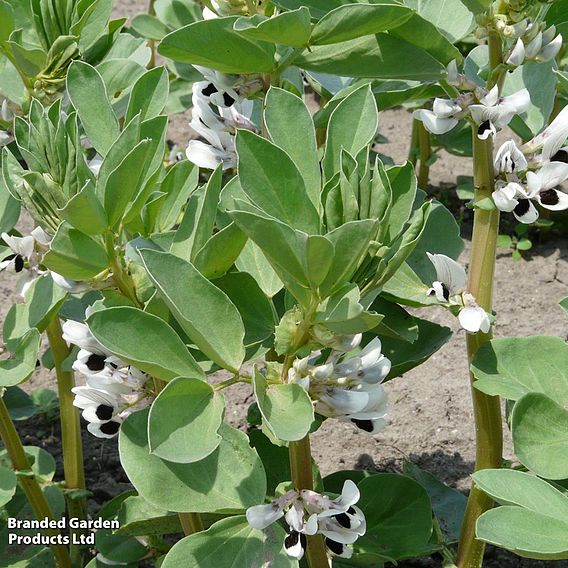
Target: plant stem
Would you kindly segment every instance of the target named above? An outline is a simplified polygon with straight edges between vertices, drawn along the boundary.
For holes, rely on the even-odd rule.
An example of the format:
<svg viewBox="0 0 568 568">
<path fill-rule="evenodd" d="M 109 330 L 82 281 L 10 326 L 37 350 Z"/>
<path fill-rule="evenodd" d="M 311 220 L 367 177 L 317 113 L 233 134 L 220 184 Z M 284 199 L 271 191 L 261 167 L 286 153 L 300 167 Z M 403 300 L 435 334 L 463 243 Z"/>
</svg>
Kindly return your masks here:
<svg viewBox="0 0 568 568">
<path fill-rule="evenodd" d="M 303 489 L 314 490 L 312 466 L 312 459 L 309 436 L 309 434 L 301 440 L 289 443 L 289 455 L 292 479 L 294 486 L 298 491 Z M 316 534 L 317 535 L 307 537 L 307 542 L 306 557 L 310 568 L 329 568 L 330 565 L 324 541 L 322 535 Z"/>
<path fill-rule="evenodd" d="M 429 163 L 431 156 L 431 141 L 429 132 L 426 129 L 421 121 L 416 121 L 415 119 L 418 136 L 419 152 L 420 160 L 418 178 L 418 187 L 421 189 L 426 190 L 428 185 L 430 168 Z"/>
<path fill-rule="evenodd" d="M 10 417 L 2 396 L 0 396 L 0 435 L 12 463 L 15 472 L 28 472 L 31 468 L 20 439 Z M 35 477 L 21 474 L 18 479 L 21 486 L 25 493 L 37 519 L 41 521 L 45 518 L 54 519 L 50 506 Z M 71 563 L 67 546 L 54 542 L 50 546 L 56 560 L 58 568 L 71 568 Z M 45 534 L 56 539 L 61 536 L 59 529 L 44 529 Z"/>
<path fill-rule="evenodd" d="M 495 265 L 496 243 L 499 226 L 499 211 L 495 209 L 491 210 L 475 209 L 468 289 L 474 296 L 478 304 L 488 312 L 492 311 L 493 282 Z M 476 434 L 476 459 L 475 470 L 502 467 L 502 423 L 499 397 L 487 395 L 472 387 L 472 395 Z M 485 544 L 475 538 L 475 527 L 478 517 L 493 506 L 491 498 L 474 486 L 470 493 L 461 532 L 456 563 L 459 568 L 478 568 L 482 566 Z M 476 202 L 490 197 L 494 188 L 493 145 L 491 138 L 481 141 L 473 130 L 474 183 L 476 188 Z M 479 348 L 492 337 L 492 333 L 484 334 L 480 332 L 474 335 L 468 333 L 467 340 L 468 363 L 471 363 Z M 489 42 L 491 67 L 496 67 L 501 61 L 501 41 L 498 35 L 490 34 Z M 470 381 L 474 380 L 470 372 Z"/>
<path fill-rule="evenodd" d="M 74 372 L 64 368 L 65 362 L 72 352 L 64 340 L 59 317 L 56 313 L 48 325 L 46 331 L 53 357 L 57 379 L 60 414 L 65 487 L 69 490 L 78 489 L 85 489 L 85 480 L 82 444 L 79 415 L 79 411 L 73 404 Z M 73 518 L 85 519 L 87 510 L 86 497 L 74 498 L 70 496 L 67 500 L 68 517 Z M 80 562 L 81 550 L 72 544 L 71 551 L 72 558 Z M 84 532 L 79 529 L 77 533 Z"/>
<path fill-rule="evenodd" d="M 148 41 L 148 46 L 151 50 L 151 54 L 150 59 L 146 68 L 150 69 L 154 68 L 156 64 L 156 43 L 153 39 Z M 155 0 L 148 0 L 148 8 L 147 12 L 149 16 L 155 16 L 155 10 L 154 6 Z"/>
<path fill-rule="evenodd" d="M 113 232 L 109 231 L 105 237 L 105 243 L 108 257 L 113 275 L 113 278 L 120 292 L 136 306 L 143 309 L 143 305 L 138 299 L 134 285 L 129 274 L 124 272 L 121 259 L 117 255 L 117 251 L 115 245 Z"/>
<path fill-rule="evenodd" d="M 198 513 L 177 513 L 184 532 L 186 536 L 200 532 L 204 530 L 202 519 Z"/>
</svg>

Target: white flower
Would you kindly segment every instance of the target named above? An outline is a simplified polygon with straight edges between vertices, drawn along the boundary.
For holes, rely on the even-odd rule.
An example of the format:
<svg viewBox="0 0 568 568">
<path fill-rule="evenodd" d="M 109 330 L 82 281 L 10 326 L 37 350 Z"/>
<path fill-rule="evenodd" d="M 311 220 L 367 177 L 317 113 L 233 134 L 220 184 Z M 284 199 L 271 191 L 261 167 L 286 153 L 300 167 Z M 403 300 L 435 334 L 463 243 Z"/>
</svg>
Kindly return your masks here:
<svg viewBox="0 0 568 568">
<path fill-rule="evenodd" d="M 108 351 L 97 341 L 91 333 L 87 325 L 83 323 L 71 320 L 67 320 L 62 326 L 63 334 L 63 339 L 68 343 L 78 346 L 79 348 L 92 353 L 105 356 L 105 357 L 109 355 Z"/>
<path fill-rule="evenodd" d="M 515 115 L 525 112 L 530 107 L 530 96 L 527 89 L 523 89 L 511 95 L 503 97 L 499 96 L 499 89 L 496 84 L 485 96 L 481 98 L 480 104 L 476 104 L 470 105 L 469 109 L 474 122 L 479 125 L 478 130 L 478 137 L 481 139 L 486 139 L 490 136 L 494 136 L 498 129 L 502 128 L 508 124 Z"/>
<path fill-rule="evenodd" d="M 562 46 L 562 37 L 560 34 L 556 35 L 556 30 L 555 26 L 551 26 L 543 32 L 539 32 L 526 46 L 525 51 L 527 59 L 531 59 L 542 62 L 549 61 L 556 57 Z"/>
<path fill-rule="evenodd" d="M 556 187 L 568 179 L 568 164 L 560 162 L 550 162 L 545 164 L 535 172 L 528 172 L 526 177 L 529 196 L 537 200 L 541 206 L 550 210 L 564 210 L 568 208 L 568 194 L 559 191 Z"/>
<path fill-rule="evenodd" d="M 67 278 L 59 274 L 52 271 L 49 271 L 51 277 L 56 284 L 61 288 L 71 294 L 77 294 L 85 292 L 91 289 L 91 286 L 87 283 L 75 281 Z"/>
<path fill-rule="evenodd" d="M 528 165 L 527 161 L 524 155 L 518 148 L 513 140 L 509 140 L 500 147 L 496 155 L 494 162 L 494 167 L 497 172 L 510 173 L 516 173 L 526 169 Z"/>
<path fill-rule="evenodd" d="M 307 542 L 306 535 L 323 534 L 329 554 L 350 558 L 352 551 L 347 545 L 352 544 L 367 531 L 364 513 L 355 505 L 360 497 L 359 489 L 350 479 L 344 483 L 341 495 L 334 500 L 311 490 L 291 491 L 268 504 L 253 506 L 246 510 L 247 520 L 252 527 L 261 530 L 284 517 L 288 531 L 283 546 L 286 554 L 299 560 L 303 557 Z"/>
<path fill-rule="evenodd" d="M 432 111 L 424 109 L 420 109 L 413 112 L 413 117 L 417 120 L 423 122 L 425 129 L 434 134 L 443 134 L 450 131 L 458 124 L 459 120 L 456 116 L 463 110 L 455 99 L 447 99 L 435 98 Z"/>
<path fill-rule="evenodd" d="M 435 296 L 440 303 L 450 307 L 455 306 L 458 310 L 458 320 L 463 329 L 471 333 L 481 332 L 488 333 L 491 324 L 489 316 L 482 307 L 477 304 L 473 295 L 466 291 L 467 276 L 464 268 L 455 261 L 445 255 L 427 253 L 436 271 L 437 279 L 428 291 L 428 295 Z"/>
<path fill-rule="evenodd" d="M 21 275 L 16 286 L 17 292 L 23 297 L 33 281 L 44 273 L 38 267 L 40 263 L 41 254 L 36 252 L 36 248 L 41 249 L 45 246 L 45 238 L 49 244 L 49 238 L 42 229 L 38 227 L 32 231 L 32 234 L 22 237 L 12 236 L 6 233 L 2 233 L 2 238 L 11 250 L 11 254 L 7 255 L 0 263 L 0 271 L 5 270 L 12 270 Z"/>
<path fill-rule="evenodd" d="M 523 40 L 519 37 L 514 47 L 506 61 L 508 65 L 516 66 L 520 66 L 523 62 L 525 58 L 525 48 Z"/>
<path fill-rule="evenodd" d="M 458 315 L 458 319 L 462 328 L 471 333 L 476 333 L 480 331 L 484 333 L 488 333 L 491 326 L 490 318 L 483 308 L 478 305 L 472 295 L 466 292 L 463 296 L 464 306 L 460 311 Z"/>
<path fill-rule="evenodd" d="M 121 421 L 117 416 L 119 409 L 119 399 L 114 395 L 105 391 L 88 386 L 75 387 L 71 390 L 75 395 L 73 405 L 83 410 L 82 416 L 89 423 L 87 427 L 90 432 L 98 437 L 107 438 L 113 438 L 118 432 L 120 427 Z"/>
<path fill-rule="evenodd" d="M 563 109 L 545 129 L 531 140 L 525 144 L 521 148 L 525 154 L 531 154 L 541 151 L 536 160 L 544 163 L 548 161 L 563 161 L 558 159 L 556 155 L 562 148 L 568 136 L 568 106 Z"/>
<path fill-rule="evenodd" d="M 189 125 L 206 141 L 196 140 L 191 140 L 188 145 L 186 153 L 188 159 L 200 167 L 214 169 L 222 163 L 224 170 L 236 166 L 236 154 L 234 140 L 236 128 L 245 128 L 256 131 L 255 127 L 248 117 L 252 111 L 252 102 L 241 98 L 234 88 L 235 80 L 231 77 L 206 68 L 195 66 L 208 80 L 194 83 L 192 89 L 192 119 Z M 215 112 L 212 107 L 217 107 Z"/>
<path fill-rule="evenodd" d="M 375 433 L 386 427 L 385 417 L 387 413 L 387 393 L 380 384 L 389 374 L 391 367 L 391 361 L 383 355 L 379 338 L 375 338 L 359 353 L 338 362 L 345 354 L 343 350 L 346 346 L 350 351 L 361 341 L 358 335 L 351 338 L 345 338 L 346 344 L 339 339 L 341 349 L 332 352 L 325 363 L 317 363 L 322 353 L 318 351 L 313 352 L 306 358 L 295 361 L 288 375 L 288 380 L 302 386 L 316 402 L 315 409 L 319 414 L 351 423 L 360 429 L 370 433 Z"/>
</svg>

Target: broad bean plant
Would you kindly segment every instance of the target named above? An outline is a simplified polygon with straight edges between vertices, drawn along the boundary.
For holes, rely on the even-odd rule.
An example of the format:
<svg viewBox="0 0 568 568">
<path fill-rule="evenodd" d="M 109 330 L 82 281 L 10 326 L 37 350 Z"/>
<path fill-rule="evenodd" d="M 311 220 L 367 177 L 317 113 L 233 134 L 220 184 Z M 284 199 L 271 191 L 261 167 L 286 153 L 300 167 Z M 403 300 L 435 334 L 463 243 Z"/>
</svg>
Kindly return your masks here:
<svg viewBox="0 0 568 568">
<path fill-rule="evenodd" d="M 144 15 L 112 20 L 112 0 L 0 0 L 0 193 L 1 271 L 17 273 L 16 301 L 2 322 L 5 356 L 0 362 L 0 515 L 6 565 L 75 567 L 134 566 L 248 568 L 384 567 L 405 559 L 438 554 L 446 566 L 481 567 L 487 541 L 527 558 L 568 559 L 568 500 L 563 486 L 568 475 L 568 346 L 556 337 L 491 338 L 499 316 L 492 309 L 493 278 L 500 212 L 526 225 L 568 208 L 568 196 L 559 186 L 568 179 L 568 121 L 562 33 L 568 24 L 568 3 L 515 0 L 388 1 L 310 0 L 155 0 Z M 389 408 L 387 382 L 422 364 L 451 338 L 451 330 L 430 320 L 434 306 L 448 309 L 466 334 L 478 457 L 469 499 L 409 462 L 400 474 L 344 470 L 322 477 L 311 452 L 310 435 L 330 420 L 378 438 L 397 412 Z M 23 445 L 14 424 L 30 395 L 20 388 L 39 367 L 52 371 L 57 380 L 64 480 L 54 481 L 55 461 L 44 449 Z M 467 273 L 459 257 L 464 247 L 457 224 L 447 207 L 427 195 L 429 168 L 442 148 L 472 158 L 474 228 Z M 85 436 L 118 440 L 121 466 L 134 489 L 113 497 L 96 513 L 89 507 L 82 446 Z M 380 112 L 402 104 L 414 113 L 408 162 L 399 165 L 379 152 Z M 16 550 L 5 544 L 14 518 L 43 520 L 41 537 Z M 191 108 L 192 140 L 173 146 L 168 139 L 168 118 Z M 517 462 L 503 462 L 501 400 L 505 404 Z M 225 408 L 247 393 L 246 427 L 231 426 Z M 494 148 L 494 137 L 508 126 L 516 135 Z"/>
</svg>

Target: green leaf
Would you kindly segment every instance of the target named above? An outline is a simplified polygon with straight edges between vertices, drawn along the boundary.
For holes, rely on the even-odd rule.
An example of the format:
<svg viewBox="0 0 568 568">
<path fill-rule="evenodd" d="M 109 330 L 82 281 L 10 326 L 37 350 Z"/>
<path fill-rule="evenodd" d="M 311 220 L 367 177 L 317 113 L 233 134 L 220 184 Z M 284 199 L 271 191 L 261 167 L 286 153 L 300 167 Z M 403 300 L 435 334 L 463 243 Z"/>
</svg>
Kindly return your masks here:
<svg viewBox="0 0 568 568">
<path fill-rule="evenodd" d="M 263 216 L 245 211 L 233 211 L 229 213 L 244 233 L 259 246 L 277 274 L 279 278 L 296 298 L 301 303 L 309 303 L 311 295 L 309 291 L 309 280 L 306 273 L 305 260 L 307 235 L 300 231 L 295 231 L 287 225 L 273 218 Z M 236 205 L 243 206 L 242 201 Z"/>
<path fill-rule="evenodd" d="M 411 462 L 405 462 L 404 468 L 404 472 L 414 478 L 417 482 L 421 484 L 428 493 L 431 499 L 433 511 L 439 524 L 444 537 L 444 542 L 448 544 L 458 542 L 467 503 L 467 498 L 463 493 L 451 488 L 440 481 L 428 472 L 420 468 Z"/>
<path fill-rule="evenodd" d="M 169 94 L 169 81 L 167 71 L 165 67 L 157 67 L 148 71 L 137 80 L 132 89 L 125 118 L 125 123 L 127 123 L 139 113 L 141 121 L 158 116 L 163 110 Z"/>
<path fill-rule="evenodd" d="M 288 154 L 267 140 L 247 130 L 239 130 L 236 141 L 236 149 L 238 156 L 238 173 L 241 186 L 246 195 L 259 207 L 269 215 L 286 223 L 293 228 L 302 230 L 308 233 L 319 233 L 320 221 L 318 213 L 306 192 L 303 177 Z"/>
<path fill-rule="evenodd" d="M 150 504 L 141 497 L 136 495 L 132 495 L 123 500 L 117 515 L 117 519 L 120 524 L 120 528 L 114 531 L 114 534 L 131 536 L 162 535 L 182 532 L 182 528 L 178 515 L 156 507 Z"/>
<path fill-rule="evenodd" d="M 309 111 L 301 98 L 285 90 L 272 86 L 266 96 L 265 105 L 265 123 L 271 139 L 275 144 L 289 155 L 303 178 L 307 194 L 318 211 L 321 207 L 320 199 L 321 185 L 321 178 L 314 125 Z"/>
<path fill-rule="evenodd" d="M 568 312 L 568 297 L 566 297 L 559 301 L 559 305 L 567 312 Z"/>
<path fill-rule="evenodd" d="M 5 317 L 3 329 L 3 340 L 9 350 L 13 351 L 19 340 L 32 328 L 37 328 L 41 333 L 45 330 L 50 320 L 58 311 L 66 297 L 66 293 L 63 289 L 56 285 L 50 275 L 43 275 L 33 281 L 26 292 L 24 302 L 13 305 Z"/>
<path fill-rule="evenodd" d="M 509 550 L 522 557 L 546 560 L 559 560 L 568 558 L 568 548 L 566 544 L 566 536 L 568 528 L 568 523 L 517 507 L 503 506 L 484 513 L 478 520 L 476 526 L 476 535 L 478 539 L 488 542 Z"/>
<path fill-rule="evenodd" d="M 251 429 L 248 433 L 251 445 L 258 453 L 261 459 L 266 472 L 267 480 L 267 495 L 274 496 L 278 485 L 284 481 L 291 479 L 290 465 L 288 448 L 284 445 L 280 446 L 273 444 L 265 434 L 259 429 Z M 261 417 L 259 417 L 259 425 L 261 421 Z M 258 408 L 256 404 L 253 407 Z"/>
<path fill-rule="evenodd" d="M 226 294 L 237 309 L 242 317 L 245 329 L 244 345 L 248 347 L 262 342 L 273 335 L 276 322 L 273 304 L 266 296 L 252 276 L 246 273 L 231 272 L 220 278 L 215 280 L 215 285 Z"/>
<path fill-rule="evenodd" d="M 148 429 L 150 452 L 167 461 L 178 463 L 188 463 L 197 462 L 207 457 L 219 446 L 221 439 L 218 431 L 223 421 L 223 415 L 225 406 L 223 396 L 202 380 L 190 378 L 180 377 L 170 382 L 158 395 L 150 409 Z"/>
<path fill-rule="evenodd" d="M 418 337 L 418 326 L 414 317 L 413 317 L 401 307 L 394 303 L 386 300 L 380 295 L 376 300 L 373 301 L 370 307 L 372 310 L 384 316 L 375 331 L 380 337 L 388 337 L 412 343 L 414 343 Z"/>
<path fill-rule="evenodd" d="M 398 26 L 390 34 L 382 33 L 372 36 L 366 36 L 344 42 L 323 46 L 314 46 L 310 52 L 306 51 L 293 62 L 302 69 L 335 75 L 368 78 L 416 80 L 438 80 L 444 72 L 444 66 L 425 50 L 417 47 L 410 42 L 393 35 L 403 26 Z"/>
<path fill-rule="evenodd" d="M 155 377 L 167 381 L 180 376 L 204 379 L 205 375 L 187 348 L 174 330 L 164 321 L 156 316 L 132 307 L 113 307 L 93 313 L 88 320 L 89 328 L 98 341 L 107 349 L 122 359 Z"/>
<path fill-rule="evenodd" d="M 3 399 L 11 419 L 15 421 L 27 420 L 37 413 L 35 404 L 31 397 L 23 390 L 17 386 L 13 386 L 7 388 L 4 392 Z"/>
<path fill-rule="evenodd" d="M 62 218 L 69 222 L 70 225 L 87 235 L 100 235 L 105 231 L 108 225 L 107 215 L 102 205 L 96 196 L 93 184 L 89 181 L 66 205 L 66 206 L 58 211 Z"/>
<path fill-rule="evenodd" d="M 416 10 L 419 15 L 433 24 L 450 42 L 454 43 L 462 39 L 471 31 L 475 24 L 475 19 L 473 13 L 464 4 L 461 0 L 405 0 L 406 5 Z"/>
<path fill-rule="evenodd" d="M 239 271 L 249 273 L 255 280 L 266 295 L 271 298 L 282 289 L 282 282 L 262 252 L 259 246 L 250 239 L 244 247 L 235 264 Z"/>
<path fill-rule="evenodd" d="M 160 232 L 167 231 L 177 224 L 179 218 L 183 207 L 186 203 L 189 196 L 197 186 L 199 174 L 199 169 L 186 159 L 175 164 L 169 170 L 161 184 L 160 191 L 167 194 L 167 196 L 161 207 L 156 224 L 156 230 Z"/>
<path fill-rule="evenodd" d="M 171 30 L 155 16 L 148 14 L 138 14 L 132 19 L 131 24 L 132 29 L 138 34 L 147 39 L 158 41 L 162 40 Z M 161 70 L 165 68 L 156 68 Z"/>
<path fill-rule="evenodd" d="M 568 558 L 568 545 L 566 538 L 568 527 L 568 498 L 547 482 L 535 476 L 519 471 L 503 469 L 499 470 L 483 470 L 473 474 L 475 484 L 503 506 L 491 510 L 483 514 L 477 521 L 476 534 L 478 538 L 510 550 L 521 556 L 548 560 Z"/>
<path fill-rule="evenodd" d="M 102 77 L 92 66 L 87 63 L 76 60 L 69 66 L 67 74 L 67 90 L 70 100 L 77 111 L 84 129 L 92 144 L 101 155 L 105 156 L 107 152 L 120 133 L 118 122 L 110 104 Z"/>
<path fill-rule="evenodd" d="M 15 474 L 11 469 L 2 466 L 0 469 L 0 507 L 2 507 L 8 503 L 12 498 L 15 493 L 17 485 L 17 478 Z"/>
<path fill-rule="evenodd" d="M 339 289 L 336 293 L 325 300 L 318 308 L 315 319 L 317 323 L 338 334 L 353 334 L 368 331 L 376 327 L 381 321 L 383 317 L 382 315 L 364 310 L 363 306 L 359 303 L 360 299 L 360 291 L 356 284 L 350 283 Z"/>
<path fill-rule="evenodd" d="M 339 171 L 341 151 L 344 150 L 353 156 L 355 156 L 374 139 L 378 125 L 378 117 L 376 104 L 369 85 L 363 85 L 348 96 L 338 105 L 331 115 L 328 127 L 325 148 L 325 153 L 322 165 L 326 180 L 331 179 L 335 173 Z"/>
<path fill-rule="evenodd" d="M 427 548 L 432 532 L 432 510 L 428 494 L 422 486 L 411 478 L 394 474 L 376 474 L 362 480 L 358 485 L 361 493 L 359 505 L 365 514 L 367 525 L 367 532 L 355 544 L 356 552 L 374 552 L 393 559 L 406 558 L 421 554 Z"/>
<path fill-rule="evenodd" d="M 142 497 L 155 506 L 176 512 L 184 512 L 241 511 L 245 508 L 264 502 L 266 487 L 266 479 L 262 464 L 255 451 L 250 448 L 246 434 L 225 425 L 219 430 L 222 440 L 218 448 L 210 455 L 201 461 L 189 464 L 178 464 L 166 461 L 149 453 L 147 430 L 148 410 L 133 413 L 123 424 L 119 436 L 119 449 L 122 465 L 129 479 Z M 165 493 L 164 487 L 169 488 Z"/>
<path fill-rule="evenodd" d="M 305 437 L 310 430 L 314 417 L 312 401 L 307 393 L 299 384 L 268 384 L 264 376 L 255 368 L 253 382 L 255 397 L 265 424 L 277 439 L 288 441 L 296 441 Z"/>
<path fill-rule="evenodd" d="M 85 280 L 93 278 L 108 267 L 108 260 L 106 251 L 100 242 L 73 228 L 68 222 L 63 222 L 59 227 L 51 243 L 49 252 L 44 256 L 43 263 L 51 270 L 73 280 Z"/>
<path fill-rule="evenodd" d="M 8 2 L 2 0 L 0 3 L 0 43 L 6 41 L 10 36 L 13 30 L 15 25 L 13 12 L 12 7 Z"/>
<path fill-rule="evenodd" d="M 41 336 L 37 329 L 32 328 L 19 339 L 15 343 L 11 342 L 13 352 L 13 356 L 8 359 L 4 359 L 0 361 L 0 387 L 7 387 L 19 384 L 29 378 L 36 368 L 36 363 L 41 341 Z"/>
<path fill-rule="evenodd" d="M 368 35 L 391 30 L 409 19 L 413 13 L 407 7 L 394 4 L 349 4 L 339 7 L 327 13 L 314 27 L 310 40 L 311 45 L 324 45 L 342 42 Z"/>
<path fill-rule="evenodd" d="M 95 534 L 95 542 L 98 552 L 106 559 L 111 562 L 116 562 L 120 564 L 136 563 L 144 557 L 148 551 L 145 545 L 133 537 L 118 535 L 114 534 L 110 529 L 98 529 Z"/>
<path fill-rule="evenodd" d="M 403 340 L 388 337 L 382 338 L 383 353 L 391 360 L 392 366 L 389 374 L 387 380 L 397 377 L 407 372 L 411 369 L 421 364 L 439 350 L 444 344 L 448 342 L 452 335 L 452 331 L 448 328 L 420 318 L 415 318 L 415 321 L 418 325 L 418 338 L 413 344 Z"/>
<path fill-rule="evenodd" d="M 40 484 L 46 484 L 52 481 L 56 470 L 56 463 L 54 458 L 45 450 L 39 447 L 31 446 L 24 446 L 24 451 L 31 467 L 31 471 L 36 477 Z M 11 461 L 5 449 L 0 451 L 0 465 L 7 467 L 12 467 Z"/>
<path fill-rule="evenodd" d="M 182 63 L 196 64 L 211 68 L 224 73 L 242 74 L 248 73 L 271 72 L 275 66 L 275 46 L 270 43 L 250 39 L 232 29 L 239 17 L 225 17 L 200 21 L 189 25 L 175 31 L 166 36 L 160 44 L 158 50 L 161 55 Z"/>
<path fill-rule="evenodd" d="M 277 44 L 286 45 L 299 48 L 307 45 L 311 32 L 311 19 L 309 10 L 305 7 L 301 7 L 296 10 L 281 13 L 275 16 L 266 19 L 258 15 L 249 18 L 241 17 L 233 24 L 233 29 L 238 32 L 241 36 L 248 37 L 252 39 L 261 40 Z"/>
<path fill-rule="evenodd" d="M 483 345 L 478 351 L 471 366 L 471 370 L 476 380 L 474 387 L 489 395 L 498 395 L 511 400 L 516 400 L 528 393 L 532 392 L 545 394 L 561 405 L 568 405 L 568 346 L 561 338 L 544 336 L 495 339 Z"/>
<path fill-rule="evenodd" d="M 170 254 L 149 250 L 142 250 L 141 256 L 149 276 L 172 312 L 177 321 L 202 352 L 220 366 L 237 373 L 245 355 L 243 341 L 245 333 L 244 326 L 240 315 L 235 307 L 225 294 L 206 279 L 192 264 Z"/>
<path fill-rule="evenodd" d="M 205 531 L 191 535 L 176 543 L 166 556 L 161 568 L 177 568 L 181 566 L 188 568 L 200 568 L 204 566 L 214 566 L 218 568 L 242 568 L 246 566 L 270 566 L 270 568 L 298 568 L 298 561 L 286 555 L 283 549 L 283 543 L 286 533 L 278 524 L 274 524 L 262 531 L 250 527 L 244 515 L 220 520 Z"/>
<path fill-rule="evenodd" d="M 104 208 L 107 214 L 108 218 L 109 227 L 115 227 L 122 218 L 130 201 L 134 196 L 142 187 L 147 170 L 148 165 L 149 155 L 152 145 L 150 140 L 142 140 L 129 152 L 116 169 L 111 172 L 101 191 L 104 191 Z"/>
<path fill-rule="evenodd" d="M 219 166 L 212 174 L 205 187 L 200 188 L 192 194 L 179 227 L 175 234 L 174 241 L 170 249 L 172 253 L 181 258 L 194 262 L 196 255 L 205 245 L 212 235 L 215 224 L 222 183 L 222 166 Z"/>
<path fill-rule="evenodd" d="M 514 449 L 520 462 L 541 477 L 557 480 L 568 478 L 568 411 L 562 406 L 544 394 L 537 392 L 532 392 L 525 395 L 518 400 L 514 407 L 512 415 L 512 430 Z"/>
<path fill-rule="evenodd" d="M 409 266 L 405 262 L 388 281 L 384 285 L 383 292 L 386 298 L 397 303 L 417 307 L 437 304 L 437 300 L 428 295 L 429 286 L 424 283 Z"/>
<path fill-rule="evenodd" d="M 224 275 L 233 265 L 239 256 L 247 240 L 246 236 L 234 222 L 228 225 L 213 235 L 209 239 L 197 253 L 194 259 L 195 266 L 206 278 L 210 279 L 217 278 Z"/>
</svg>

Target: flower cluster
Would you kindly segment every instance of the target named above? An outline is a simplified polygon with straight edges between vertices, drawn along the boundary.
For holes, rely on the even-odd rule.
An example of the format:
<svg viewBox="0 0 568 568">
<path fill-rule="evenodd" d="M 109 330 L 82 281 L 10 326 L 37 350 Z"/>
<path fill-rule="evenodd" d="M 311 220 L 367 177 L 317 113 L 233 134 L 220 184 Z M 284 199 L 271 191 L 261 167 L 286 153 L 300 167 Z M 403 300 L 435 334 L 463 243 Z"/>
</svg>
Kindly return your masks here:
<svg viewBox="0 0 568 568">
<path fill-rule="evenodd" d="M 497 84 L 490 90 L 484 89 L 472 83 L 464 76 L 459 74 L 454 61 L 448 67 L 448 82 L 452 84 L 471 91 L 464 93 L 453 99 L 435 98 L 432 110 L 422 109 L 414 111 L 413 115 L 415 119 L 420 120 L 428 131 L 434 134 L 444 134 L 456 127 L 460 119 L 469 118 L 476 124 L 478 137 L 483 140 L 495 135 L 498 130 L 509 124 L 513 117 L 526 111 L 530 105 L 530 95 L 526 88 L 508 96 L 500 96 Z"/>
<path fill-rule="evenodd" d="M 359 346 L 362 336 L 358 334 L 335 340 L 332 346 L 333 350 L 325 362 L 321 362 L 321 351 L 315 351 L 305 358 L 296 360 L 289 372 L 288 380 L 301 385 L 316 402 L 315 409 L 321 415 L 353 423 L 357 428 L 374 434 L 385 427 L 385 417 L 387 413 L 387 394 L 381 384 L 391 370 L 391 361 L 382 354 L 380 340 L 376 337 L 356 355 L 345 356 Z"/>
<path fill-rule="evenodd" d="M 500 177 L 496 183 L 496 188 L 492 195 L 496 207 L 502 212 L 512 212 L 517 220 L 527 224 L 535 222 L 540 215 L 532 201 L 535 201 L 544 208 L 555 211 L 568 209 L 568 195 L 556 188 L 568 179 L 568 150 L 562 147 L 568 135 L 568 109 L 564 109 L 544 131 L 520 148 L 511 140 L 503 144 L 497 152 L 494 163 L 495 171 Z"/>
<path fill-rule="evenodd" d="M 506 60 L 507 64 L 513 66 L 519 66 L 526 60 L 531 60 L 541 62 L 546 62 L 554 59 L 561 49 L 563 40 L 562 35 L 558 34 L 554 25 L 541 32 L 539 26 L 531 22 L 530 18 L 526 18 L 511 26 L 503 28 L 504 32 L 517 39 Z"/>
<path fill-rule="evenodd" d="M 71 389 L 75 395 L 73 404 L 83 410 L 82 416 L 88 423 L 87 430 L 99 438 L 113 438 L 118 432 L 122 421 L 132 412 L 148 406 L 152 401 L 145 387 L 148 376 L 133 366 L 126 364 L 106 350 L 91 333 L 87 325 L 76 321 L 68 320 L 63 324 L 63 337 L 67 342 L 80 348 L 72 368 L 86 377 L 86 385 Z"/>
<path fill-rule="evenodd" d="M 311 490 L 290 491 L 268 504 L 250 507 L 245 514 L 249 523 L 254 528 L 262 530 L 280 519 L 284 518 L 288 534 L 284 542 L 284 549 L 289 556 L 299 559 L 303 557 L 306 546 L 306 537 L 318 534 L 323 535 L 328 552 L 332 555 L 348 558 L 354 553 L 348 545 L 353 544 L 366 530 L 366 523 L 364 514 L 355 504 L 359 501 L 360 493 L 354 482 L 348 479 L 344 484 L 341 495 L 334 500 Z"/>
<path fill-rule="evenodd" d="M 10 270 L 20 275 L 17 285 L 17 292 L 23 297 L 35 278 L 45 273 L 39 268 L 43 254 L 49 245 L 50 241 L 50 237 L 45 233 L 41 227 L 36 227 L 29 235 L 21 237 L 16 236 L 12 236 L 6 233 L 2 233 L 2 239 L 8 247 L 8 254 L 4 257 L 0 263 L 0 271 L 6 270 Z"/>
<path fill-rule="evenodd" d="M 455 261 L 445 255 L 427 253 L 428 257 L 434 266 L 437 280 L 433 282 L 432 287 L 428 290 L 428 294 L 435 297 L 442 304 L 450 308 L 458 308 L 458 319 L 462 328 L 471 333 L 481 332 L 485 333 L 489 332 L 491 325 L 489 316 L 482 307 L 478 305 L 472 294 L 466 291 L 467 277 L 464 268 Z"/>
<path fill-rule="evenodd" d="M 204 76 L 205 80 L 194 83 L 192 89 L 192 119 L 189 126 L 206 141 L 196 140 L 190 140 L 186 152 L 187 158 L 193 163 L 202 168 L 215 169 L 220 163 L 226 169 L 236 166 L 235 133 L 237 128 L 258 131 L 250 119 L 253 108 L 253 102 L 248 100 L 239 94 L 242 89 L 255 89 L 254 81 L 249 85 L 239 84 L 239 78 L 232 77 L 203 67 L 195 66 Z"/>
</svg>

